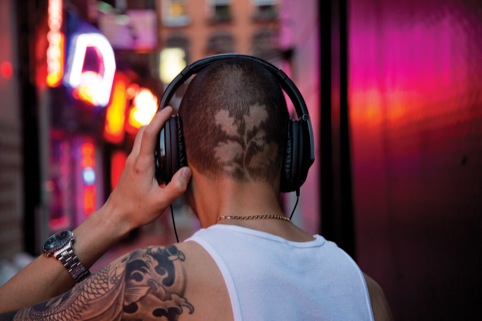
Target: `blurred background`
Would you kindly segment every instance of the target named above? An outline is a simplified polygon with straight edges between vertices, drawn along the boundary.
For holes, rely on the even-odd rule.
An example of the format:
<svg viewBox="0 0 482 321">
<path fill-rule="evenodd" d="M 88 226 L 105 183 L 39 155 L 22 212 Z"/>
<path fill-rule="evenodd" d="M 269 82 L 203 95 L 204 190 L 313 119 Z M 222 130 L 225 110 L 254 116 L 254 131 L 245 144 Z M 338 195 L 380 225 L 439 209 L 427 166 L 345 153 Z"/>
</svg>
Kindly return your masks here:
<svg viewBox="0 0 482 321">
<path fill-rule="evenodd" d="M 312 233 L 319 233 L 334 241 L 355 259 L 362 269 L 378 281 L 384 289 L 396 320 L 482 320 L 482 3 L 478 0 L 339 0 L 104 0 L 1 0 L 0 5 L 0 243 L 0 285 L 39 252 L 44 241 L 54 231 L 74 228 L 105 201 L 118 179 L 138 128 L 151 120 L 165 87 L 183 67 L 208 55 L 233 52 L 258 56 L 283 69 L 295 82 L 306 100 L 314 127 L 316 160 L 302 191 L 293 221 Z M 170 216 L 166 215 L 153 224 L 135 232 L 100 260 L 94 270 L 122 253 L 145 244 L 175 242 Z M 181 241 L 199 226 L 181 198 L 173 206 Z M 294 207 L 295 195 L 287 194 L 283 198 L 287 213 Z M 182 97 L 183 85 L 171 102 L 176 107 Z"/>
</svg>

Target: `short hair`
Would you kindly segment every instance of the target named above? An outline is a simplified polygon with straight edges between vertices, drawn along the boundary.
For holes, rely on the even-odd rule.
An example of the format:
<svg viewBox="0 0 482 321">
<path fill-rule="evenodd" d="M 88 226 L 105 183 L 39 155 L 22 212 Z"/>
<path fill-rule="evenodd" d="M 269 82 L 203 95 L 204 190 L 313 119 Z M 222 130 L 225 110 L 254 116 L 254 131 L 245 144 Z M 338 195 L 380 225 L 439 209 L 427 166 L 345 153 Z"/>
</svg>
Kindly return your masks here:
<svg viewBox="0 0 482 321">
<path fill-rule="evenodd" d="M 188 163 L 213 180 L 224 175 L 237 181 L 272 180 L 279 174 L 287 140 L 289 116 L 283 92 L 276 78 L 263 66 L 255 61 L 239 58 L 231 58 L 214 62 L 199 72 L 191 81 L 181 102 L 179 113 L 183 121 L 183 129 Z"/>
</svg>

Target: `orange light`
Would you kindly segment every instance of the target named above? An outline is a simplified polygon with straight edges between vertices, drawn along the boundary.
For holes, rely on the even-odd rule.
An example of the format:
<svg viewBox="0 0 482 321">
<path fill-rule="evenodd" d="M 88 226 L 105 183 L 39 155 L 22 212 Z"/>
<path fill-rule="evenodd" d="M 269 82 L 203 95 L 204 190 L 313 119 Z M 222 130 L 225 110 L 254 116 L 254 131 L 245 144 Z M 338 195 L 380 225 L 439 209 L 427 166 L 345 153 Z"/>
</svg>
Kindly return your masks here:
<svg viewBox="0 0 482 321">
<path fill-rule="evenodd" d="M 95 191 L 95 186 L 86 186 L 85 188 L 84 186 L 83 205 L 84 212 L 87 216 L 88 215 L 95 211 L 95 207 L 96 199 L 95 195 L 96 189 Z"/>
<path fill-rule="evenodd" d="M 381 122 L 383 117 L 382 112 L 382 108 L 383 104 L 381 92 L 377 89 L 370 89 L 363 92 L 358 92 L 351 95 L 350 102 L 353 106 L 362 107 L 358 108 L 351 109 L 351 116 L 354 120 L 373 124 Z"/>
<path fill-rule="evenodd" d="M 95 106 L 96 104 L 95 97 L 97 94 L 98 87 L 95 85 L 101 83 L 101 78 L 99 74 L 91 71 L 87 71 L 82 73 L 82 82 L 78 86 L 73 89 L 73 98 L 84 101 L 90 105 Z"/>
<path fill-rule="evenodd" d="M 134 99 L 132 108 L 129 113 L 128 122 L 131 132 L 135 131 L 142 126 L 149 124 L 155 114 L 157 110 L 158 100 L 156 96 L 149 90 L 145 88 L 141 88 L 137 93 Z"/>
<path fill-rule="evenodd" d="M 79 149 L 80 155 L 80 171 L 83 184 L 82 185 L 81 203 L 80 204 L 81 208 L 85 215 L 89 215 L 95 210 L 96 206 L 96 196 L 95 153 L 95 144 L 91 141 L 86 141 L 81 144 Z"/>
<path fill-rule="evenodd" d="M 110 103 L 107 107 L 106 115 L 106 119 L 104 129 L 104 138 L 108 141 L 114 143 L 120 143 L 124 138 L 125 111 L 126 107 L 126 95 L 128 80 L 124 75 L 118 73 L 115 77 L 112 98 Z"/>
<path fill-rule="evenodd" d="M 81 164 L 82 168 L 90 167 L 94 168 L 95 164 L 95 149 L 93 144 L 91 143 L 84 143 L 81 147 Z"/>
<path fill-rule="evenodd" d="M 64 35 L 59 32 L 49 32 L 48 38 L 49 40 L 49 47 L 47 51 L 47 71 L 46 82 L 48 86 L 52 87 L 56 87 L 60 85 L 64 72 Z"/>
<path fill-rule="evenodd" d="M 47 71 L 46 82 L 49 87 L 56 87 L 60 85 L 64 72 L 64 49 L 65 37 L 61 30 L 63 20 L 62 11 L 63 4 L 62 0 L 49 0 L 48 11 L 48 23 L 49 31 L 47 35 L 48 46 L 46 54 L 47 60 Z"/>
<path fill-rule="evenodd" d="M 138 84 L 134 83 L 127 88 L 127 98 L 130 100 L 134 99 L 134 98 L 139 90 L 140 86 Z"/>
</svg>

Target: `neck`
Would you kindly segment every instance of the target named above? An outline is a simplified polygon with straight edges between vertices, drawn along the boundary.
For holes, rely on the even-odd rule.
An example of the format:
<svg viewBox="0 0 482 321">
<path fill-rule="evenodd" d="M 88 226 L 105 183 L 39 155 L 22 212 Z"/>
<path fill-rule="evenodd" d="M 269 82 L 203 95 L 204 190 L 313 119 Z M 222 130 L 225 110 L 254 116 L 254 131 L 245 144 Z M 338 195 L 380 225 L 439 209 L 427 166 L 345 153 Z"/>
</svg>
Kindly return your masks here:
<svg viewBox="0 0 482 321">
<path fill-rule="evenodd" d="M 217 221 L 220 216 L 230 216 L 247 217 L 257 215 L 271 215 L 284 216 L 279 199 L 279 190 L 273 186 L 279 186 L 279 180 L 275 180 L 272 184 L 257 182 L 243 183 L 234 182 L 231 180 L 210 180 L 201 176 L 196 177 L 196 172 L 194 169 L 188 194 L 189 202 L 199 219 L 202 227 L 208 227 L 217 223 L 222 224 L 231 224 L 257 230 L 275 235 L 291 241 L 301 242 L 314 240 L 312 236 L 295 225 L 281 219 L 232 219 Z"/>
<path fill-rule="evenodd" d="M 194 209 L 201 223 L 201 226 L 206 227 L 217 223 L 220 216 L 228 216 L 245 217 L 259 215 L 269 215 L 284 216 L 279 200 L 279 192 L 270 185 L 264 182 L 255 182 L 243 183 L 235 182 L 229 179 L 212 181 L 212 180 L 205 179 L 192 182 L 194 191 L 192 191 L 195 196 L 192 200 L 194 204 Z M 233 223 L 231 219 L 229 223 Z"/>
</svg>

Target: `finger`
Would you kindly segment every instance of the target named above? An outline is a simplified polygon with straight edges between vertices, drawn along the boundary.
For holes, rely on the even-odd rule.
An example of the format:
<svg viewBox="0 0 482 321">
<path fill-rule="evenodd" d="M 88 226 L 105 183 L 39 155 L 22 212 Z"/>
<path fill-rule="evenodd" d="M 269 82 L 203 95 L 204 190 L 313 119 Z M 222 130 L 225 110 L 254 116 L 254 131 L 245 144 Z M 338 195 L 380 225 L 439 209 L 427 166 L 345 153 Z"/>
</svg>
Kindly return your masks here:
<svg viewBox="0 0 482 321">
<path fill-rule="evenodd" d="M 185 192 L 189 183 L 192 173 L 191 169 L 188 167 L 183 167 L 177 171 L 174 175 L 170 182 L 162 189 L 163 193 L 163 201 L 166 202 L 166 205 L 171 203 Z"/>
<path fill-rule="evenodd" d="M 131 152 L 131 155 L 137 156 L 139 153 L 142 139 L 143 133 L 145 129 L 146 126 L 141 126 L 143 127 L 140 127 L 136 136 L 134 142 Z"/>
<path fill-rule="evenodd" d="M 145 128 L 140 146 L 140 153 L 146 155 L 151 155 L 155 149 L 155 145 L 157 141 L 159 133 L 162 127 L 167 120 L 171 116 L 172 112 L 172 107 L 166 107 L 157 112 L 156 114 L 149 124 Z"/>
</svg>

